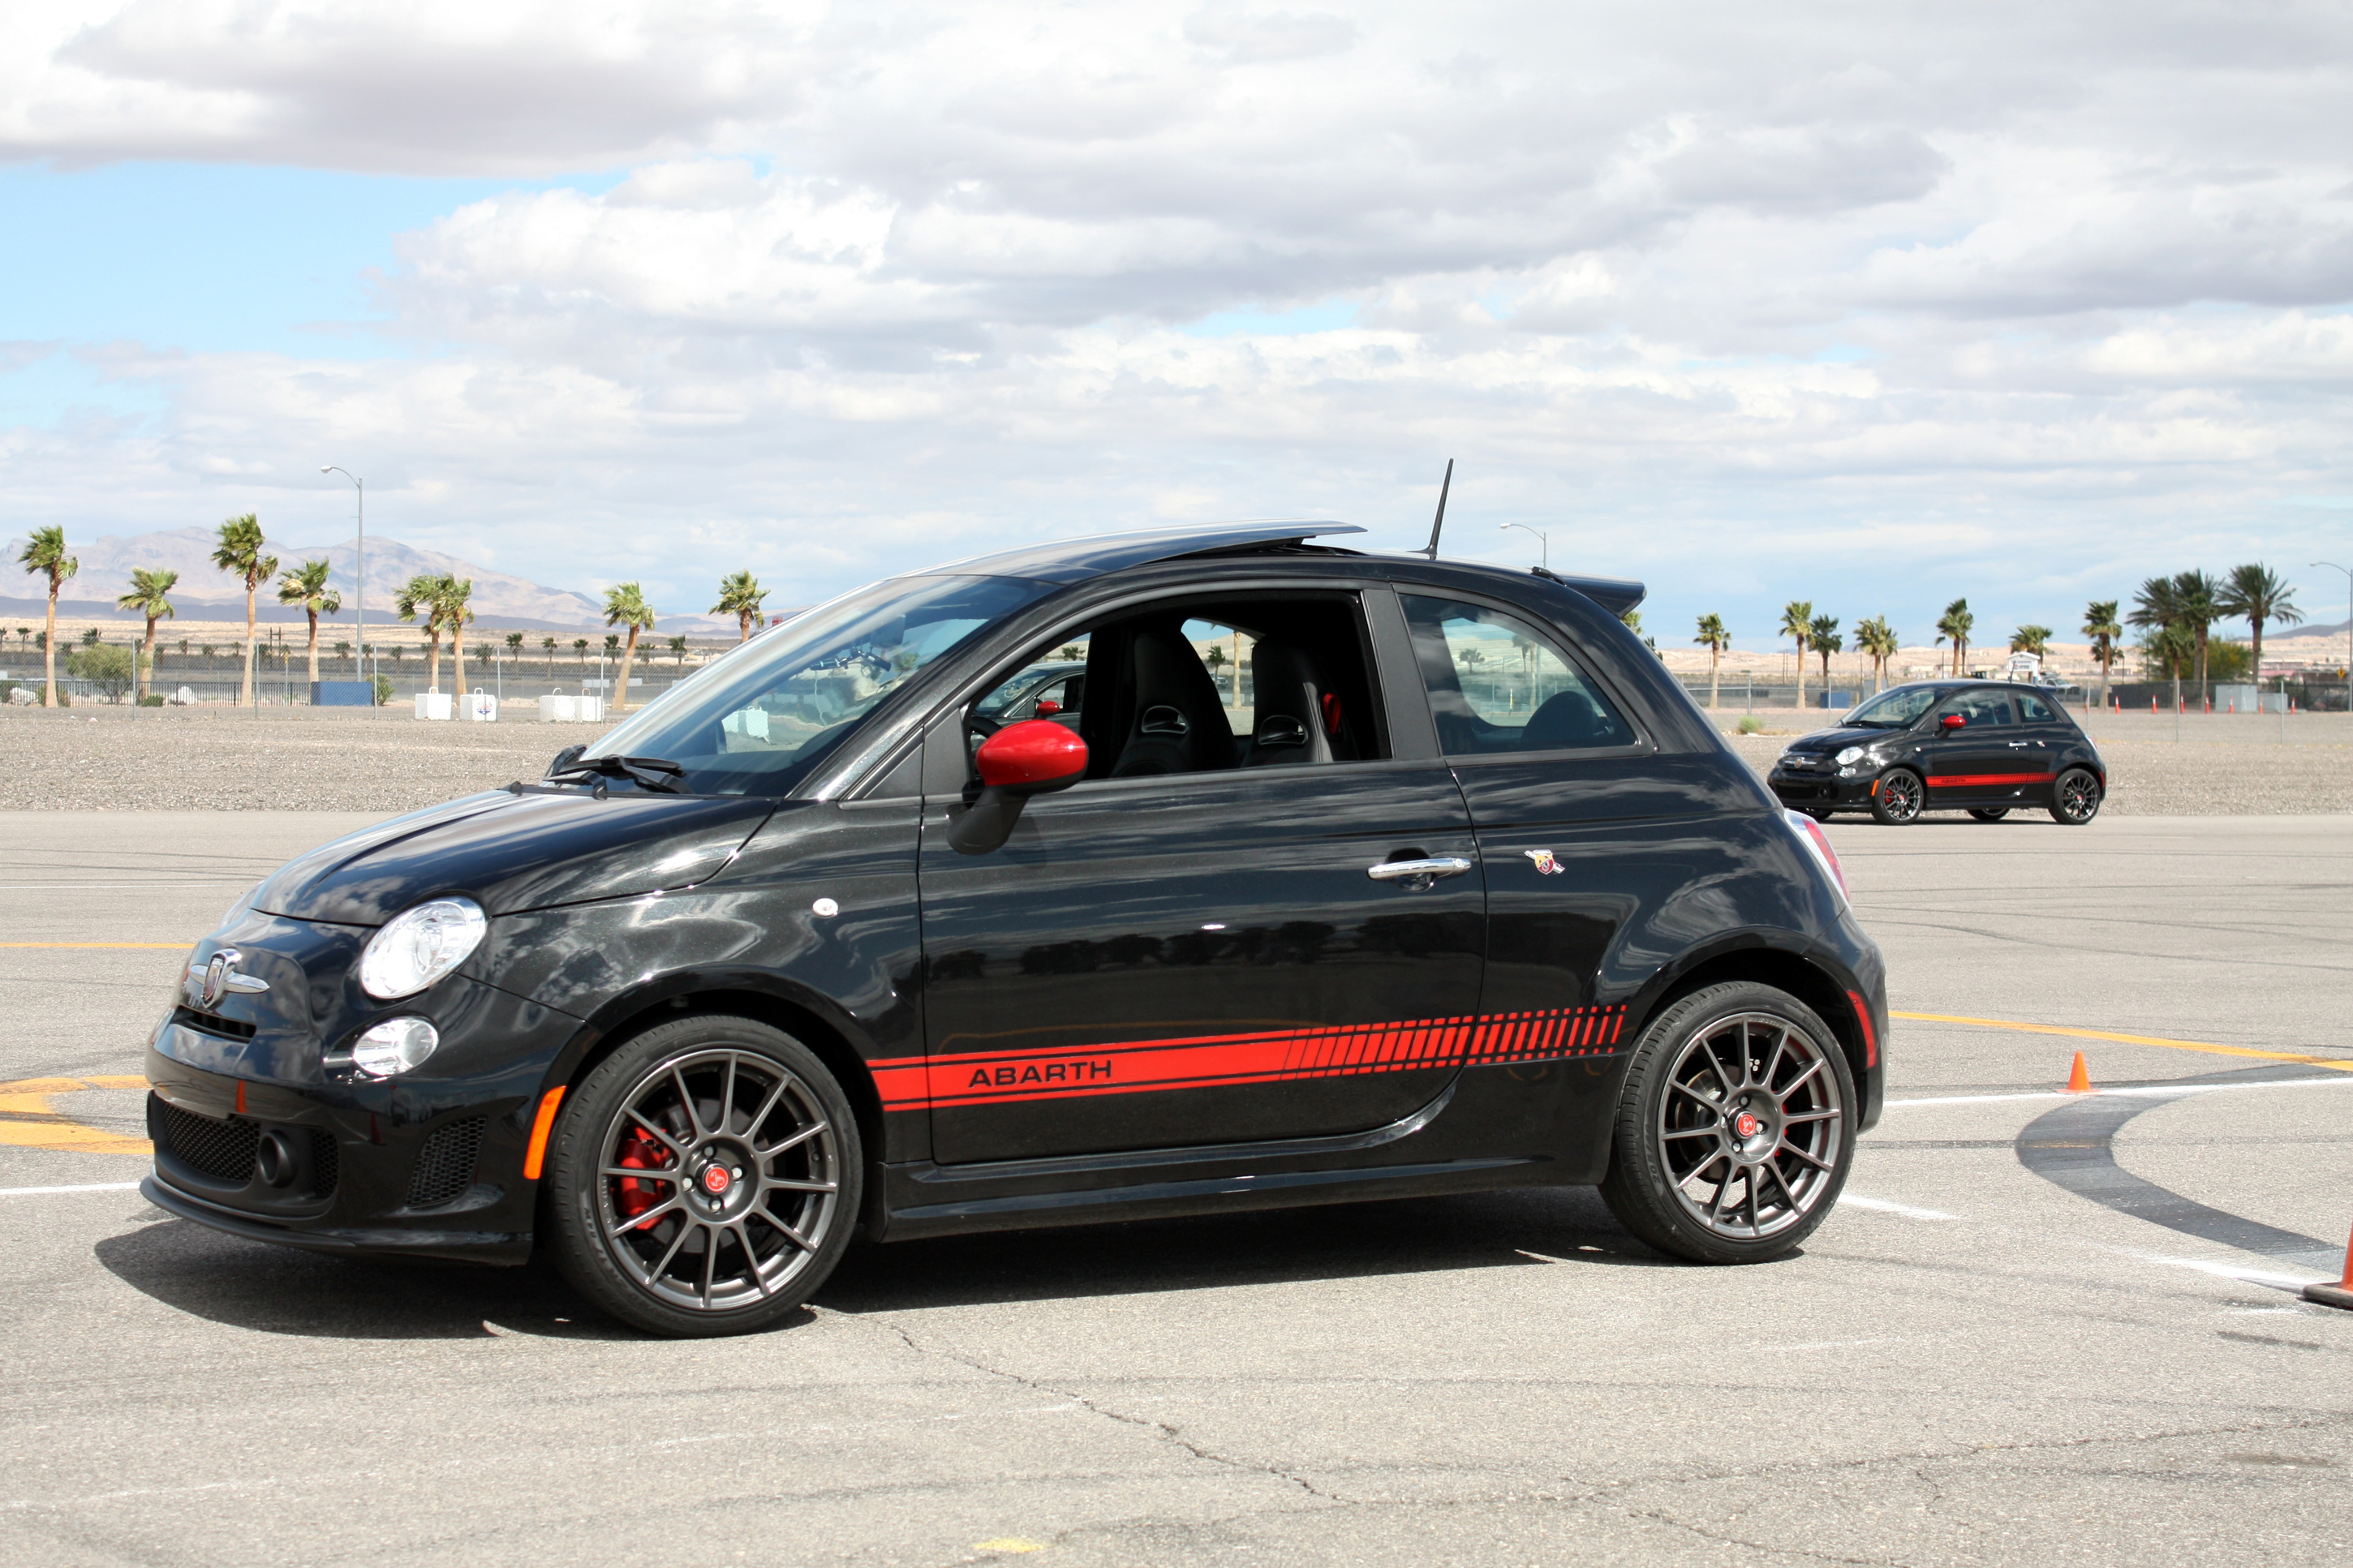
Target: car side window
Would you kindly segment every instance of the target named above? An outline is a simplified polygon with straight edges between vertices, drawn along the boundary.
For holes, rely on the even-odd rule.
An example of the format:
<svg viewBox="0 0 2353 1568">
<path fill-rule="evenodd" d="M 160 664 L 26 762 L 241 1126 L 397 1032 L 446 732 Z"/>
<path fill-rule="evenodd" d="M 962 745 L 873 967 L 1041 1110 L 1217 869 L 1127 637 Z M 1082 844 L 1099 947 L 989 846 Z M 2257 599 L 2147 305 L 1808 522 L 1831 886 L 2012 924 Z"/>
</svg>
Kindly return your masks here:
<svg viewBox="0 0 2353 1568">
<path fill-rule="evenodd" d="M 2048 703 L 2039 697 L 2029 693 L 2019 693 L 2016 699 L 2023 721 L 2030 723 L 2048 723 L 2056 721 L 2057 716 Z"/>
<path fill-rule="evenodd" d="M 1192 596 L 1117 614 L 1064 631 L 1014 668 L 972 710 L 967 727 L 974 746 L 1002 725 L 1040 716 L 1077 730 L 1089 747 L 1088 779 L 1116 778 L 1374 760 L 1388 754 L 1361 610 L 1353 594 Z"/>
<path fill-rule="evenodd" d="M 1408 595 L 1401 596 L 1442 749 L 1449 755 L 1475 755 L 1621 746 L 1635 742 L 1636 732 L 1604 694 L 1546 637 L 1519 618 L 1479 605 Z"/>
<path fill-rule="evenodd" d="M 2001 692 L 1972 691 L 1961 694 L 1946 706 L 1945 712 L 1959 714 L 1965 720 L 1967 728 L 2006 726 L 2014 723 L 2009 700 Z"/>
</svg>

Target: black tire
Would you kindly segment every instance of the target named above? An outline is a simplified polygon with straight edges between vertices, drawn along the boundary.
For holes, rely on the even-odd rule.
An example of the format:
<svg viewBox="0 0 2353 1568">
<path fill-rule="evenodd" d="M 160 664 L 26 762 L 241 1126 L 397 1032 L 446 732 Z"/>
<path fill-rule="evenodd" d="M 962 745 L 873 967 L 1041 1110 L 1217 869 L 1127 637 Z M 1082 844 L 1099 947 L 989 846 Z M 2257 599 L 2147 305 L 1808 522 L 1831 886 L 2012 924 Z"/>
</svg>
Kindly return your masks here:
<svg viewBox="0 0 2353 1568">
<path fill-rule="evenodd" d="M 1613 1214 L 1634 1236 L 1664 1253 L 1709 1265 L 1756 1263 L 1783 1256 L 1806 1239 L 1835 1205 L 1852 1164 L 1857 1098 L 1845 1054 L 1820 1018 L 1795 996 L 1757 983 L 1736 982 L 1709 986 L 1674 1002 L 1648 1026 L 1636 1044 L 1613 1125 L 1611 1163 L 1600 1190 Z"/>
<path fill-rule="evenodd" d="M 1989 823 L 1998 823 L 2006 817 L 2010 808 L 2007 807 L 1978 807 L 1969 809 L 1968 815 L 1979 822 Z"/>
<path fill-rule="evenodd" d="M 1920 775 L 1898 767 L 1883 774 L 1873 793 L 1871 809 L 1874 820 L 1883 826 L 1904 826 L 1917 820 L 1925 805 L 1926 784 Z"/>
<path fill-rule="evenodd" d="M 547 1150 L 547 1204 L 554 1258 L 569 1282 L 599 1308 L 628 1325 L 668 1338 L 710 1337 L 759 1331 L 787 1317 L 823 1285 L 849 1244 L 858 1213 L 864 1168 L 859 1130 L 848 1099 L 820 1058 L 774 1026 L 734 1016 L 692 1016 L 657 1026 L 624 1043 L 567 1094 Z"/>
<path fill-rule="evenodd" d="M 2104 801 L 2105 790 L 2096 774 L 2087 768 L 2074 765 L 2063 771 L 2053 784 L 2049 814 L 2055 821 L 2067 826 L 2086 826 L 2096 816 Z"/>
<path fill-rule="evenodd" d="M 1818 823 L 1827 823 L 1831 820 L 1833 814 L 1831 810 L 1817 808 L 1800 808 L 1803 814 Z"/>
</svg>

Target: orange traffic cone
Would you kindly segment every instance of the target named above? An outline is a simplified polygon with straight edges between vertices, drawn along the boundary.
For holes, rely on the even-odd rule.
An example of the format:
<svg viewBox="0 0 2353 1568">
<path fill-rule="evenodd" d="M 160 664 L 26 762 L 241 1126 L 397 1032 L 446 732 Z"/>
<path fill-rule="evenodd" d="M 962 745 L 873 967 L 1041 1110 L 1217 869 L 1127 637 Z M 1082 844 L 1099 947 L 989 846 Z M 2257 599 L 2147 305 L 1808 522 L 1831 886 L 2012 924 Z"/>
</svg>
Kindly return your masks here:
<svg viewBox="0 0 2353 1568">
<path fill-rule="evenodd" d="M 2064 1092 L 2080 1094 L 2093 1092 L 2093 1086 L 2089 1078 L 2084 1055 L 2079 1050 L 2074 1056 L 2071 1072 Z"/>
<path fill-rule="evenodd" d="M 2302 1294 L 2304 1299 L 2321 1304 L 2353 1310 L 2353 1241 L 2348 1241 L 2348 1252 L 2340 1281 L 2335 1286 L 2323 1283 L 2314 1283 L 2304 1288 Z"/>
</svg>

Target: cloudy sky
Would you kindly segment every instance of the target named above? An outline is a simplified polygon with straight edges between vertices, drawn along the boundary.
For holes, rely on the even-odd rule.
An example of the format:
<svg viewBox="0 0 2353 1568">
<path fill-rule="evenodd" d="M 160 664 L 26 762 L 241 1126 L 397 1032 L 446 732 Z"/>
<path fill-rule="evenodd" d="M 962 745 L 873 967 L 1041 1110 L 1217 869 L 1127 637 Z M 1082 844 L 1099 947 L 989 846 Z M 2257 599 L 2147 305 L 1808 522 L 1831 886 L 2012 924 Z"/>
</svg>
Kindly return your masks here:
<svg viewBox="0 0 2353 1568">
<path fill-rule="evenodd" d="M 1444 459 L 1458 459 L 1451 551 L 1525 564 L 1546 531 L 1554 566 L 1646 579 L 1652 634 L 1677 642 L 1711 609 L 1757 646 L 1789 597 L 1919 637 L 1945 599 L 1966 594 L 1984 636 L 2030 619 L 2063 627 L 2151 573 L 2268 559 L 2340 619 L 2345 580 L 2305 565 L 2353 549 L 2353 10 L 2342 5 L 726 5 L 51 0 L 0 11 L 0 532 L 58 521 L 75 537 L 208 523 L 249 509 L 287 542 L 343 537 L 351 500 L 317 473 L 333 461 L 367 476 L 375 530 L 566 587 L 639 577 L 657 606 L 702 611 L 722 571 L 751 565 L 787 605 L 1000 542 L 1200 518 L 1334 516 L 1390 547 L 1420 543 Z"/>
</svg>

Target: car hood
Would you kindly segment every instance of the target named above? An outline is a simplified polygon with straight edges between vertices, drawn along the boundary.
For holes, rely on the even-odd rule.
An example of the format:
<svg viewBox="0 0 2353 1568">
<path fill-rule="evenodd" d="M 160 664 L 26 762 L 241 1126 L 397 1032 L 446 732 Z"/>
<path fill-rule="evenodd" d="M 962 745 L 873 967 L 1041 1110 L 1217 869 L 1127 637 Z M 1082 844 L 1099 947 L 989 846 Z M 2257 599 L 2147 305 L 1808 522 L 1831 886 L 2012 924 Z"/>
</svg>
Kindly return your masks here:
<svg viewBox="0 0 2353 1568">
<path fill-rule="evenodd" d="M 498 790 L 388 820 L 308 852 L 278 869 L 254 894 L 250 906 L 261 912 L 306 921 L 375 927 L 424 899 L 447 894 L 472 898 L 491 916 L 692 886 L 719 871 L 770 814 L 775 802 L 744 797 L 679 797 L 617 792 L 599 801 L 585 792 L 539 793 Z"/>
<path fill-rule="evenodd" d="M 1786 747 L 1787 751 L 1809 753 L 1835 752 L 1851 745 L 1864 745 L 1893 738 L 1903 731 L 1868 728 L 1838 728 L 1806 734 L 1793 741 Z"/>
</svg>

